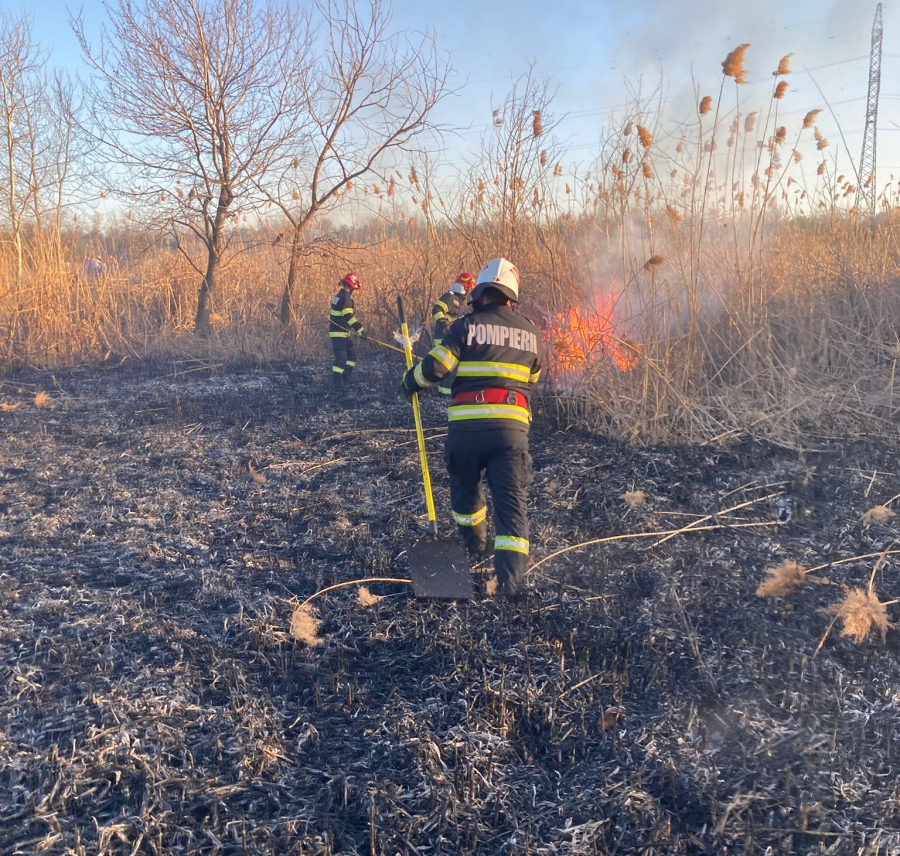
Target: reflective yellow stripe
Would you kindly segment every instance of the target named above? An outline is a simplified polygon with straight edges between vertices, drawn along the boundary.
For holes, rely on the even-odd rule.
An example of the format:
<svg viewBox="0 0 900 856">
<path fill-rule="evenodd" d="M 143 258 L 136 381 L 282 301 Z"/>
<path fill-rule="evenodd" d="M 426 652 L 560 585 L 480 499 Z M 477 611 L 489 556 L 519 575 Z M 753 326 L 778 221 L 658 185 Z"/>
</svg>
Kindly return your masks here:
<svg viewBox="0 0 900 856">
<path fill-rule="evenodd" d="M 459 376 L 476 377 L 500 377 L 528 382 L 530 377 L 530 370 L 523 366 L 516 364 L 493 362 L 462 361 L 459 365 Z"/>
<path fill-rule="evenodd" d="M 481 404 L 454 405 L 448 408 L 448 418 L 449 422 L 476 419 L 509 419 L 521 422 L 528 425 L 530 421 L 528 410 L 516 405 L 490 404 Z"/>
<path fill-rule="evenodd" d="M 440 300 L 438 300 L 435 305 L 435 308 L 439 307 L 444 312 L 448 312 L 449 308 L 447 304 Z"/>
<path fill-rule="evenodd" d="M 531 383 L 537 383 L 540 377 L 541 370 L 539 370 L 530 374 L 529 381 Z"/>
<path fill-rule="evenodd" d="M 332 368 L 333 372 L 341 374 L 345 372 L 343 367 L 333 366 Z"/>
<path fill-rule="evenodd" d="M 328 335 L 332 338 L 346 338 L 350 336 L 349 332 L 345 332 L 329 331 Z"/>
<path fill-rule="evenodd" d="M 462 514 L 452 511 L 452 515 L 455 522 L 461 526 L 475 526 L 483 522 L 486 518 L 486 513 L 487 509 L 486 506 L 470 515 Z"/>
<path fill-rule="evenodd" d="M 434 347 L 440 346 L 442 342 L 442 338 L 434 338 L 433 343 Z"/>
<path fill-rule="evenodd" d="M 529 540 L 513 536 L 495 536 L 494 549 L 512 551 L 528 555 L 529 551 Z"/>
<path fill-rule="evenodd" d="M 446 348 L 439 344 L 431 350 L 430 354 L 434 359 L 440 363 L 451 373 L 459 363 L 458 358 L 454 355 Z"/>
<path fill-rule="evenodd" d="M 421 361 L 415 368 L 413 374 L 414 379 L 420 388 L 426 388 L 431 386 L 434 382 L 426 379 L 422 371 L 422 365 Z"/>
<path fill-rule="evenodd" d="M 356 365 L 356 361 L 350 360 L 348 359 L 346 362 L 346 366 L 349 367 L 355 367 Z"/>
<path fill-rule="evenodd" d="M 452 395 L 452 390 L 449 388 L 444 387 L 439 385 L 438 390 L 440 394 L 448 395 Z"/>
<path fill-rule="evenodd" d="M 339 317 L 350 314 L 354 314 L 354 308 L 347 308 L 342 310 L 336 310 L 332 309 L 330 313 L 332 316 Z"/>
</svg>

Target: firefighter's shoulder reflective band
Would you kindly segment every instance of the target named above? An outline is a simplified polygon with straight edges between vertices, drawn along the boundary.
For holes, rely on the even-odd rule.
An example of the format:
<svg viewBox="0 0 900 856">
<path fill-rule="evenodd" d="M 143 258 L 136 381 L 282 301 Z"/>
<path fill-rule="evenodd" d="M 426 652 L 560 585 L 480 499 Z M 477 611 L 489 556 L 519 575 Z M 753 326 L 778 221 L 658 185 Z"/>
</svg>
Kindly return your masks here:
<svg viewBox="0 0 900 856">
<path fill-rule="evenodd" d="M 443 365 L 448 371 L 452 371 L 459 363 L 458 358 L 446 348 L 438 344 L 431 350 L 430 355 Z"/>
<path fill-rule="evenodd" d="M 426 388 L 432 386 L 434 382 L 426 379 L 422 371 L 422 367 L 423 363 L 419 362 L 416 366 L 413 372 L 414 379 L 420 388 Z"/>
<path fill-rule="evenodd" d="M 492 404 L 468 404 L 464 405 L 453 405 L 448 408 L 448 418 L 449 422 L 478 419 L 508 419 L 521 422 L 528 425 L 530 421 L 530 415 L 527 409 L 514 405 Z"/>
<path fill-rule="evenodd" d="M 530 378 L 530 369 L 522 365 L 511 363 L 480 361 L 461 361 L 459 365 L 458 373 L 460 377 L 500 377 L 528 382 Z"/>
<path fill-rule="evenodd" d="M 483 522 L 486 518 L 487 507 L 486 506 L 470 515 L 462 514 L 452 511 L 452 515 L 455 522 L 461 526 L 476 526 Z"/>
<path fill-rule="evenodd" d="M 495 537 L 494 546 L 495 550 L 504 550 L 522 553 L 527 555 L 529 552 L 529 540 L 513 536 L 498 536 Z"/>
<path fill-rule="evenodd" d="M 349 338 L 349 332 L 343 331 L 331 331 L 327 334 L 332 338 Z"/>
<path fill-rule="evenodd" d="M 443 312 L 447 312 L 449 308 L 447 304 L 441 300 L 438 300 L 435 305 L 435 309 L 440 308 Z"/>
</svg>

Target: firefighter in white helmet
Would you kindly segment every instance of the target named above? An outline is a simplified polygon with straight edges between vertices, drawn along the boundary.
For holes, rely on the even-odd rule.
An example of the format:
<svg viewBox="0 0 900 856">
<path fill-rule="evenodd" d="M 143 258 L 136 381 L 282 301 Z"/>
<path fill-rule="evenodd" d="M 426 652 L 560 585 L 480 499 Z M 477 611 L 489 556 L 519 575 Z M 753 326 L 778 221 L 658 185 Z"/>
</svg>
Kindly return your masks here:
<svg viewBox="0 0 900 856">
<path fill-rule="evenodd" d="M 449 427 L 444 456 L 449 471 L 452 514 L 467 548 L 476 554 L 487 550 L 486 505 L 483 484 L 485 475 L 493 497 L 495 530 L 494 567 L 501 594 L 515 598 L 523 594 L 529 554 L 529 534 L 526 505 L 527 491 L 532 479 L 532 464 L 528 449 L 529 399 L 540 374 L 543 348 L 538 329 L 513 309 L 519 298 L 519 271 L 511 262 L 501 257 L 485 264 L 469 297 L 473 312 L 455 321 L 421 363 L 404 374 L 401 390 L 406 397 L 432 385 L 456 370 L 448 413 Z"/>
</svg>

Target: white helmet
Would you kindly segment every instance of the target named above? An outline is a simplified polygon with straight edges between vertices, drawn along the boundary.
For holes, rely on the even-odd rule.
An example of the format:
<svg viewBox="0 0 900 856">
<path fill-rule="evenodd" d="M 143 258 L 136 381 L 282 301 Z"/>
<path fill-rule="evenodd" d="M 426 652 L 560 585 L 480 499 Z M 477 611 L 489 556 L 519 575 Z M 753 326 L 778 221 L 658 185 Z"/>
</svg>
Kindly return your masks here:
<svg viewBox="0 0 900 856">
<path fill-rule="evenodd" d="M 469 302 L 476 302 L 488 288 L 495 288 L 514 302 L 518 302 L 519 296 L 519 271 L 511 262 L 504 258 L 498 258 L 490 261 L 482 268 L 477 278 L 477 285 L 470 293 Z"/>
</svg>

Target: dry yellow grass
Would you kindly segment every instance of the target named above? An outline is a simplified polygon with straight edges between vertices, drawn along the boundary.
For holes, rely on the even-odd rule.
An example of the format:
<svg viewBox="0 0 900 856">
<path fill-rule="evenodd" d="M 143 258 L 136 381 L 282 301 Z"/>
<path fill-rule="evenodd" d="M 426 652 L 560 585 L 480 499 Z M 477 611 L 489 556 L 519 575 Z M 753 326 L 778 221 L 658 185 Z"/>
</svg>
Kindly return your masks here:
<svg viewBox="0 0 900 856">
<path fill-rule="evenodd" d="M 632 508 L 637 507 L 643 504 L 645 500 L 645 491 L 637 490 L 635 491 L 627 491 L 620 496 L 620 497 L 628 508 Z"/>
<path fill-rule="evenodd" d="M 371 606 L 377 603 L 383 599 L 383 596 L 373 595 L 366 586 L 360 586 L 358 589 L 358 600 L 361 605 L 366 606 Z"/>
<path fill-rule="evenodd" d="M 892 625 L 888 619 L 886 605 L 880 602 L 877 596 L 871 588 L 867 590 L 857 587 L 845 590 L 845 598 L 840 602 L 831 606 L 828 610 L 843 622 L 842 635 L 861 643 L 867 638 L 873 629 L 877 629 L 884 636 Z"/>
<path fill-rule="evenodd" d="M 498 588 L 498 582 L 495 576 L 491 575 L 484 583 L 484 591 L 487 596 L 492 597 L 496 595 Z"/>
<path fill-rule="evenodd" d="M 757 589 L 756 594 L 760 597 L 782 598 L 788 596 L 807 583 L 807 573 L 805 567 L 794 561 L 787 559 L 775 568 L 767 569 L 768 578 L 763 581 Z"/>
<path fill-rule="evenodd" d="M 292 615 L 290 627 L 290 634 L 293 639 L 312 647 L 321 645 L 323 640 L 319 637 L 318 633 L 321 622 L 318 618 L 315 608 L 309 604 L 305 604 L 296 608 Z"/>
<path fill-rule="evenodd" d="M 248 461 L 248 468 L 249 474 L 253 482 L 261 485 L 266 483 L 266 477 L 255 470 L 251 462 Z"/>
<path fill-rule="evenodd" d="M 896 513 L 891 509 L 883 505 L 879 505 L 871 508 L 861 515 L 860 521 L 863 526 L 868 526 L 874 523 L 886 523 L 895 517 Z"/>
</svg>

